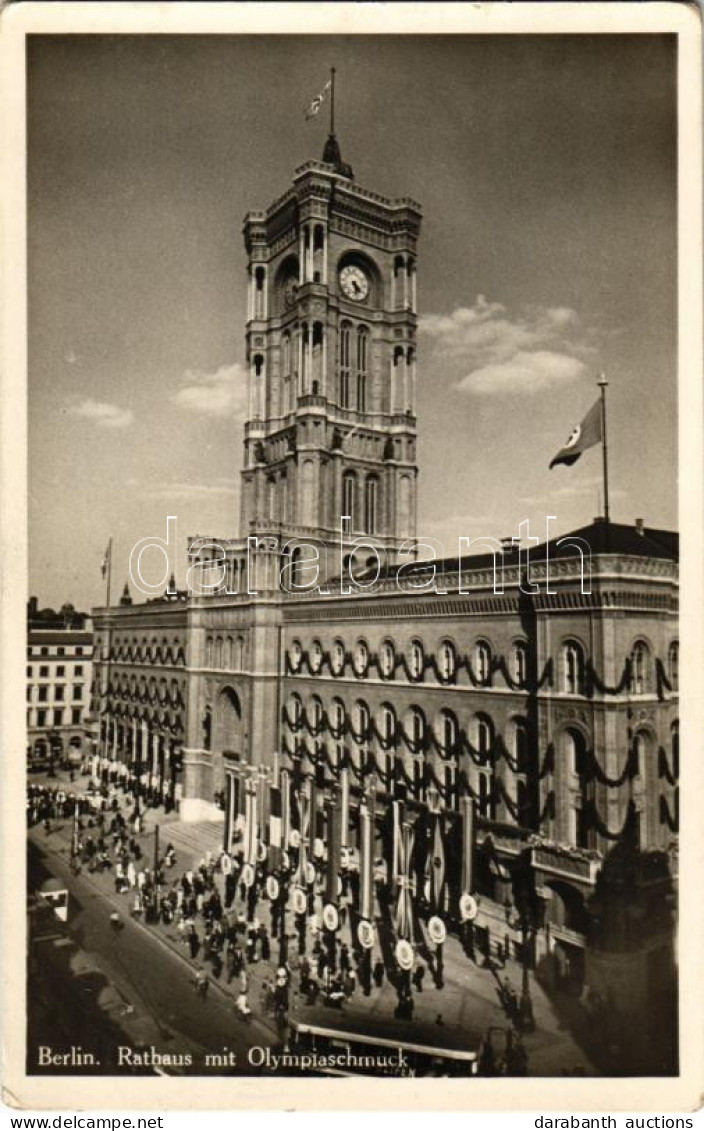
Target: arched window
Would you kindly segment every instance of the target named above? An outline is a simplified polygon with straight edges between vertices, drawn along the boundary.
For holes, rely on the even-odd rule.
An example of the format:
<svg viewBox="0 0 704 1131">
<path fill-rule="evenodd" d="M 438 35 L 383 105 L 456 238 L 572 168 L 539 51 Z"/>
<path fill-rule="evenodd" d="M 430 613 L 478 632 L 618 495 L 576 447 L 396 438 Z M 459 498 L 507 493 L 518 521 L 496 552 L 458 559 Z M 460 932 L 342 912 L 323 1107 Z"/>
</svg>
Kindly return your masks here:
<svg viewBox="0 0 704 1131">
<path fill-rule="evenodd" d="M 678 641 L 673 641 L 670 645 L 668 652 L 668 678 L 672 691 L 678 691 L 679 687 L 679 646 Z"/>
<path fill-rule="evenodd" d="M 493 819 L 493 795 L 491 777 L 487 772 L 479 772 L 477 783 L 478 791 L 477 806 L 479 814 L 484 818 Z"/>
<path fill-rule="evenodd" d="M 425 737 L 425 719 L 422 710 L 416 706 L 412 706 L 409 710 L 407 720 L 407 736 L 412 753 L 421 753 L 423 749 Z"/>
<path fill-rule="evenodd" d="M 243 637 L 239 636 L 236 641 L 234 661 L 234 669 L 237 671 L 241 671 L 243 667 L 244 655 L 244 641 Z"/>
<path fill-rule="evenodd" d="M 412 640 L 410 647 L 410 674 L 412 679 L 417 680 L 421 680 L 423 675 L 424 667 L 424 653 L 422 643 L 418 640 Z"/>
<path fill-rule="evenodd" d="M 357 528 L 356 502 L 357 487 L 356 474 L 352 471 L 345 471 L 343 478 L 343 516 L 349 516 L 352 530 Z"/>
<path fill-rule="evenodd" d="M 368 706 L 364 701 L 359 700 L 355 705 L 355 732 L 357 740 L 360 745 L 364 745 L 369 740 L 370 726 L 370 712 Z"/>
<path fill-rule="evenodd" d="M 379 657 L 381 673 L 384 678 L 390 678 L 394 672 L 395 660 L 395 652 L 393 643 L 390 641 L 384 641 L 380 648 Z"/>
<path fill-rule="evenodd" d="M 562 651 L 563 669 L 563 692 L 570 694 L 584 694 L 585 674 L 585 662 L 584 651 L 580 643 L 574 640 L 569 640 L 564 643 Z"/>
<path fill-rule="evenodd" d="M 277 516 L 276 511 L 276 482 L 274 476 L 269 476 L 267 479 L 267 519 L 272 522 L 276 520 Z"/>
<path fill-rule="evenodd" d="M 591 802 L 593 798 L 593 785 L 587 740 L 580 730 L 570 728 L 564 732 L 562 743 L 564 763 L 568 772 L 576 780 L 577 790 L 573 795 L 570 837 L 575 846 L 581 848 L 594 848 L 595 835 L 592 823 Z"/>
<path fill-rule="evenodd" d="M 322 724 L 323 712 L 323 706 L 319 697 L 316 695 L 310 698 L 308 712 L 308 722 L 311 729 L 314 734 L 318 733 Z"/>
<path fill-rule="evenodd" d="M 347 322 L 342 322 L 340 329 L 340 402 L 341 406 L 346 408 L 350 406 L 350 364 L 351 324 Z"/>
<path fill-rule="evenodd" d="M 302 705 L 300 697 L 297 693 L 292 693 L 288 702 L 288 717 L 292 726 L 296 727 L 300 724 L 302 716 Z"/>
<path fill-rule="evenodd" d="M 488 716 L 478 715 L 476 718 L 476 747 L 479 764 L 485 764 L 490 762 L 494 744 L 494 730 L 493 725 Z"/>
<path fill-rule="evenodd" d="M 388 749 L 395 746 L 396 732 L 396 717 L 392 706 L 388 704 L 383 704 L 380 710 L 379 725 L 380 736 L 383 746 Z"/>
<path fill-rule="evenodd" d="M 205 656 L 205 667 L 212 667 L 213 663 L 213 638 L 209 635 L 206 639 Z"/>
<path fill-rule="evenodd" d="M 454 682 L 456 671 L 456 654 L 454 646 L 451 641 L 445 640 L 440 645 L 438 660 L 439 660 L 439 671 L 441 679 L 446 683 Z"/>
<path fill-rule="evenodd" d="M 528 725 L 525 719 L 516 719 L 513 723 L 513 756 L 515 767 L 515 772 L 522 774 L 526 773 L 528 769 L 529 754 L 528 733 Z"/>
<path fill-rule="evenodd" d="M 513 678 L 514 682 L 518 688 L 523 689 L 527 686 L 528 678 L 528 648 L 525 641 L 516 641 L 513 646 L 512 655 Z"/>
<path fill-rule="evenodd" d="M 343 670 L 345 659 L 345 647 L 343 641 L 339 639 L 336 639 L 333 644 L 332 653 L 332 663 L 334 674 L 341 674 Z"/>
<path fill-rule="evenodd" d="M 453 712 L 449 710 L 443 709 L 440 713 L 436 722 L 435 727 L 436 739 L 441 749 L 447 757 L 456 753 L 458 733 L 458 727 L 457 720 Z"/>
<path fill-rule="evenodd" d="M 675 720 L 672 724 L 670 733 L 671 745 L 672 773 L 675 778 L 679 780 L 679 721 Z"/>
<path fill-rule="evenodd" d="M 631 695 L 645 695 L 650 689 L 650 651 L 645 641 L 639 640 L 634 645 L 631 652 Z"/>
<path fill-rule="evenodd" d="M 302 646 L 299 640 L 293 640 L 290 647 L 289 653 L 289 657 L 291 669 L 295 672 L 299 670 L 302 658 Z"/>
<path fill-rule="evenodd" d="M 369 650 L 365 641 L 361 639 L 355 644 L 354 663 L 355 671 L 357 675 L 361 676 L 365 674 L 367 670 L 369 657 Z"/>
<path fill-rule="evenodd" d="M 365 532 L 373 535 L 376 531 L 377 525 L 378 493 L 378 478 L 374 475 L 368 475 L 365 482 Z"/>
<path fill-rule="evenodd" d="M 233 661 L 233 640 L 231 636 L 228 636 L 225 642 L 224 651 L 223 662 L 225 669 L 231 669 Z"/>
<path fill-rule="evenodd" d="M 320 641 L 316 639 L 312 643 L 310 651 L 310 664 L 311 668 L 314 672 L 318 672 L 322 666 L 323 650 Z"/>
<path fill-rule="evenodd" d="M 367 326 L 359 326 L 357 332 L 357 373 L 356 377 L 357 387 L 357 396 L 356 400 L 357 410 L 362 412 L 366 411 L 366 393 L 368 366 L 369 342 L 369 332 Z"/>
<path fill-rule="evenodd" d="M 334 739 L 340 739 L 344 735 L 346 715 L 344 704 L 340 699 L 334 699 L 332 703 L 331 720 L 331 728 Z"/>
<path fill-rule="evenodd" d="M 474 653 L 474 662 L 476 678 L 479 683 L 483 685 L 488 685 L 491 677 L 491 648 L 488 642 L 484 640 L 481 640 L 476 643 Z"/>
</svg>

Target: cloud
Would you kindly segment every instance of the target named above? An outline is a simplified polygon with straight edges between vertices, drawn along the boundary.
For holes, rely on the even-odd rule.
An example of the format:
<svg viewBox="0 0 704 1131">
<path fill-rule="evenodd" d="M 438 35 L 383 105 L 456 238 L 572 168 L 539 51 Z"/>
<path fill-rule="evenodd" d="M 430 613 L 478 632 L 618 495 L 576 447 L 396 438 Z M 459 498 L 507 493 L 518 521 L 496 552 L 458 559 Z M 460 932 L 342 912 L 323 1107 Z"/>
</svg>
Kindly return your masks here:
<svg viewBox="0 0 704 1131">
<path fill-rule="evenodd" d="M 68 415 L 75 416 L 92 422 L 101 427 L 115 429 L 124 428 L 132 423 L 134 415 L 131 409 L 125 409 L 115 405 L 90 399 L 86 399 L 78 404 L 69 407 L 66 411 Z"/>
<path fill-rule="evenodd" d="M 537 392 L 557 387 L 573 380 L 584 372 L 584 365 L 580 360 L 566 355 L 543 350 L 532 352 L 520 351 L 506 361 L 481 366 L 462 378 L 456 385 L 459 390 L 491 395 L 512 392 Z"/>
<path fill-rule="evenodd" d="M 238 483 L 237 479 L 233 477 L 219 477 L 210 482 L 203 482 L 175 481 L 150 484 L 141 490 L 143 497 L 167 501 L 171 499 L 203 499 L 219 496 L 231 496 L 237 491 Z"/>
<path fill-rule="evenodd" d="M 181 386 L 170 400 L 178 407 L 202 415 L 215 418 L 228 418 L 233 421 L 243 421 L 246 415 L 247 403 L 247 375 L 243 367 L 237 363 L 227 366 L 223 366 L 211 373 L 200 373 L 189 370 L 183 377 Z"/>
<path fill-rule="evenodd" d="M 433 340 L 439 352 L 466 372 L 454 382 L 457 390 L 484 395 L 512 393 L 533 393 L 555 388 L 575 379 L 583 373 L 585 366 L 580 357 L 590 350 L 580 330 L 578 313 L 569 307 L 529 307 L 519 314 L 512 315 L 503 304 L 489 301 L 480 294 L 472 307 L 460 308 L 448 315 L 428 315 L 420 320 L 420 331 Z"/>
</svg>

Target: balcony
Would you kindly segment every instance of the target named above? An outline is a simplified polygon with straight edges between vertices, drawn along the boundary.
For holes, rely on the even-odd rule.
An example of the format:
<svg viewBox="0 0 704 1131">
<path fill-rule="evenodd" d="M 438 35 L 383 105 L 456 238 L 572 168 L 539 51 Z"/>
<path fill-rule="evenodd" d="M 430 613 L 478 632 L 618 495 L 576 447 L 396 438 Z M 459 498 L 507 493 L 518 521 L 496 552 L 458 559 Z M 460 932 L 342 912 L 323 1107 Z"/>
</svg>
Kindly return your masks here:
<svg viewBox="0 0 704 1131">
<path fill-rule="evenodd" d="M 544 842 L 532 845 L 531 862 L 533 867 L 554 876 L 593 885 L 602 864 L 602 859 L 598 854 L 567 846 Z"/>
</svg>

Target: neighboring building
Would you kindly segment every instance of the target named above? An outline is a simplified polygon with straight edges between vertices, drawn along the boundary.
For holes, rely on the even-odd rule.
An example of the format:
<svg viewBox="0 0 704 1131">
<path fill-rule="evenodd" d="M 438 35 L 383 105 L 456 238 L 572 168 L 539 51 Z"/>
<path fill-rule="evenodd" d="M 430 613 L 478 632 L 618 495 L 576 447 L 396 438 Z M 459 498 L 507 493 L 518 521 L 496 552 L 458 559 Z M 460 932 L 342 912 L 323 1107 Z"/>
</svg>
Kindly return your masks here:
<svg viewBox="0 0 704 1131">
<path fill-rule="evenodd" d="M 28 604 L 28 622 L 26 684 L 27 750 L 28 763 L 42 763 L 53 758 L 58 762 L 64 760 L 72 753 L 77 757 L 90 750 L 90 736 L 87 729 L 91 695 L 93 641 L 90 617 L 67 604 L 58 613 L 51 609 L 39 610 L 36 597 L 32 597 Z"/>
<path fill-rule="evenodd" d="M 210 814 L 216 796 L 226 810 L 225 843 L 244 812 L 245 785 L 254 767 L 289 769 L 294 790 L 305 777 L 316 784 L 316 833 L 324 837 L 328 800 L 343 781 L 350 807 L 346 844 L 357 845 L 361 804 L 375 791 L 377 851 L 388 856 L 392 801 L 401 801 L 413 821 L 440 813 L 447 860 L 443 910 L 454 920 L 462 883 L 452 855 L 465 797 L 473 798 L 478 819 L 472 888 L 481 898 L 474 934 L 478 946 L 507 937 L 519 951 L 525 942 L 526 913 L 516 895 L 516 876 L 530 875 L 532 961 L 550 960 L 558 977 L 582 984 L 589 905 L 602 864 L 617 842 L 657 855 L 664 876 L 675 862 L 678 762 L 677 537 L 669 532 L 600 521 L 531 551 L 530 579 L 516 549 L 495 567 L 491 552 L 437 563 L 409 568 L 416 532 L 415 275 L 421 209 L 410 200 L 392 201 L 358 187 L 331 137 L 321 161 L 298 169 L 291 189 L 265 212 L 247 216 L 249 418 L 245 428 L 240 539 L 200 539 L 202 557 L 225 564 L 220 592 L 96 610 L 96 700 L 101 748 L 182 785 L 184 819 Z M 313 580 L 312 546 L 327 557 L 316 582 L 325 592 L 286 592 Z M 420 893 L 433 856 L 425 845 L 414 855 Z M 371 585 L 372 542 L 386 558 L 378 583 Z M 340 565 L 369 587 L 341 592 Z M 340 515 L 351 515 L 351 529 L 340 536 Z M 408 562 L 403 587 L 394 575 L 402 561 Z M 668 945 L 659 934 L 652 948 Z"/>
</svg>

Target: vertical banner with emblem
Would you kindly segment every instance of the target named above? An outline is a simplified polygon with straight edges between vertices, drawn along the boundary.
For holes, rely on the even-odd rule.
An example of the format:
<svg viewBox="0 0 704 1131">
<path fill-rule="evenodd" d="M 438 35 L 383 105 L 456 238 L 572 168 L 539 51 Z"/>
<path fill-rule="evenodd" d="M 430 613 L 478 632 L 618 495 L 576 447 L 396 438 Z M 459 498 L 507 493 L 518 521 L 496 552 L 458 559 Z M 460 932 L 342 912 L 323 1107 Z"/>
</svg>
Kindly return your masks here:
<svg viewBox="0 0 704 1131">
<path fill-rule="evenodd" d="M 258 853 L 257 796 L 257 784 L 250 776 L 246 783 L 245 790 L 245 820 L 244 843 L 244 858 L 246 863 L 256 867 Z"/>
<path fill-rule="evenodd" d="M 445 909 L 446 873 L 446 856 L 444 838 L 444 822 L 442 813 L 437 812 L 432 815 L 429 858 L 430 897 L 429 901 L 433 914 L 441 914 Z"/>
<path fill-rule="evenodd" d="M 279 867 L 281 859 L 282 837 L 282 822 L 281 809 L 282 801 L 280 788 L 272 784 L 269 791 L 269 842 L 268 863 L 270 871 L 274 871 Z"/>
<path fill-rule="evenodd" d="M 311 778 L 305 778 L 302 783 L 297 795 L 299 815 L 299 846 L 298 864 L 295 875 L 295 882 L 301 887 L 305 886 L 308 860 L 308 850 L 310 843 L 311 813 Z"/>
<path fill-rule="evenodd" d="M 281 836 L 283 849 L 288 851 L 291 826 L 291 797 L 290 792 L 291 780 L 289 770 L 281 769 L 280 774 L 281 814 Z"/>
<path fill-rule="evenodd" d="M 338 904 L 338 882 L 341 863 L 341 839 L 342 831 L 341 818 L 342 814 L 339 794 L 339 790 L 335 788 L 331 797 L 326 803 L 327 831 L 326 829 L 327 851 L 326 880 L 325 898 L 328 903 Z"/>
<path fill-rule="evenodd" d="M 414 829 L 410 821 L 406 820 L 401 823 L 399 814 L 399 829 L 395 879 L 397 886 L 397 895 L 396 910 L 394 919 L 397 937 L 406 940 L 412 944 L 414 939 L 411 868 L 415 835 Z"/>
<path fill-rule="evenodd" d="M 374 847 L 375 795 L 373 787 L 362 801 L 360 808 L 360 847 L 359 851 L 360 865 L 359 911 L 361 919 L 372 921 L 374 902 Z"/>
<path fill-rule="evenodd" d="M 474 878 L 475 830 L 475 809 L 473 797 L 466 795 L 461 798 L 460 803 L 462 822 L 462 858 L 461 889 L 463 893 L 473 894 L 475 885 Z"/>
<path fill-rule="evenodd" d="M 347 848 L 349 844 L 350 793 L 349 788 L 349 772 L 347 768 L 340 769 L 340 805 L 341 811 L 340 816 L 341 842 L 341 847 Z"/>
</svg>

